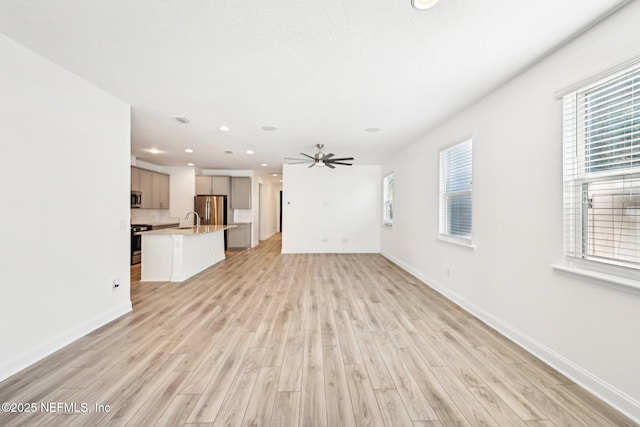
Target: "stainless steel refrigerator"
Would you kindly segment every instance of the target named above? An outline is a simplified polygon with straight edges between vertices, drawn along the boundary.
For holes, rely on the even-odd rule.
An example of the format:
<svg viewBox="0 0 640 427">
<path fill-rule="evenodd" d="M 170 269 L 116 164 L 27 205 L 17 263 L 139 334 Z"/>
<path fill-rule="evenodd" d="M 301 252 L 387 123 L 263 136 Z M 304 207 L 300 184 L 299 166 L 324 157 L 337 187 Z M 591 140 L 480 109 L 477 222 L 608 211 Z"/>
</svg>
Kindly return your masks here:
<svg viewBox="0 0 640 427">
<path fill-rule="evenodd" d="M 227 208 L 227 200 L 226 196 L 207 196 L 203 195 L 201 196 L 195 196 L 194 210 L 199 214 L 201 221 L 201 225 L 227 225 L 227 220 L 226 216 Z"/>
</svg>

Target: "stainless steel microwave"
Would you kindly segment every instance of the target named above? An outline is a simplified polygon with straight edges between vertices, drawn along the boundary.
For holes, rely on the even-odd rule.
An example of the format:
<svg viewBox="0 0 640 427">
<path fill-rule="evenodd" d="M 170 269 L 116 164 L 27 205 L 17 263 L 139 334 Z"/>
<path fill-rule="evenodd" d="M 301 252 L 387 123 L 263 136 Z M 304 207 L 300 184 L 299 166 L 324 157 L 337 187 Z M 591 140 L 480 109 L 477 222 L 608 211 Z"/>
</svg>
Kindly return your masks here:
<svg viewBox="0 0 640 427">
<path fill-rule="evenodd" d="M 140 208 L 142 204 L 142 193 L 138 191 L 131 191 L 131 208 Z"/>
</svg>

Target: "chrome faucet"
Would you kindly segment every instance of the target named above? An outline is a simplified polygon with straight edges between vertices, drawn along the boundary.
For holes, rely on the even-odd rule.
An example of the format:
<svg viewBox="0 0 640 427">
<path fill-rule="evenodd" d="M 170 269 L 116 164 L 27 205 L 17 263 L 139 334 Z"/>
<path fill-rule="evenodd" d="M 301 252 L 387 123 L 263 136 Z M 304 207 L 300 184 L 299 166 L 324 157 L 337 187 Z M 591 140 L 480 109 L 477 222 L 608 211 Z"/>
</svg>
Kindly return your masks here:
<svg viewBox="0 0 640 427">
<path fill-rule="evenodd" d="M 198 213 L 194 211 L 190 212 L 188 212 L 185 217 L 185 220 L 188 219 L 188 218 L 190 214 L 194 214 L 196 219 L 196 228 L 199 228 L 200 226 L 200 217 Z"/>
</svg>

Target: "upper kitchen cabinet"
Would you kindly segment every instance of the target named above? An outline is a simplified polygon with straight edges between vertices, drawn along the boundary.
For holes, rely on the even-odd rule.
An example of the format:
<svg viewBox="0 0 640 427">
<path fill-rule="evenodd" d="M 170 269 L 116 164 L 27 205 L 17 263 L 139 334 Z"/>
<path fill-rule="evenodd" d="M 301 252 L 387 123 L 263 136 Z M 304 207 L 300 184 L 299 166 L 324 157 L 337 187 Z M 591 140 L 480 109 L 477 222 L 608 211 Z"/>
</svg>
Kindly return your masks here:
<svg viewBox="0 0 640 427">
<path fill-rule="evenodd" d="M 131 191 L 141 191 L 140 182 L 140 169 L 133 167 L 130 168 L 131 172 L 130 174 L 131 176 Z"/>
<path fill-rule="evenodd" d="M 131 167 L 131 191 L 140 191 L 142 194 L 142 202 L 140 207 L 144 209 L 169 209 L 169 185 L 170 179 L 169 175 L 155 172 L 149 170 Z"/>
<path fill-rule="evenodd" d="M 140 207 L 144 209 L 150 209 L 155 208 L 153 201 L 153 172 L 143 169 L 139 169 L 140 177 L 140 190 L 142 194 L 142 202 Z"/>
<path fill-rule="evenodd" d="M 251 209 L 251 178 L 247 177 L 231 177 L 231 209 Z"/>
<path fill-rule="evenodd" d="M 228 176 L 196 176 L 196 195 L 229 195 L 229 189 L 230 185 Z"/>
<path fill-rule="evenodd" d="M 164 174 L 154 173 L 153 176 L 153 192 L 152 203 L 155 208 L 164 209 L 169 209 L 169 176 Z"/>
</svg>

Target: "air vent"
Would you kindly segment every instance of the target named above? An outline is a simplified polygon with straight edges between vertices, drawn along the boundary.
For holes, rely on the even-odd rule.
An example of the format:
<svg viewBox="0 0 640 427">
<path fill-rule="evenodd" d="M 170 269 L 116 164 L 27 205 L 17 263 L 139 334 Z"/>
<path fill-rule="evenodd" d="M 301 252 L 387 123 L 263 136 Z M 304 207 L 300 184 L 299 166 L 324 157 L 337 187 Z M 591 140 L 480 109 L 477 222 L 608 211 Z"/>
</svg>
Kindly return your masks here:
<svg viewBox="0 0 640 427">
<path fill-rule="evenodd" d="M 187 124 L 191 123 L 189 119 L 183 116 L 175 116 L 174 118 L 179 122 L 183 124 Z"/>
</svg>

